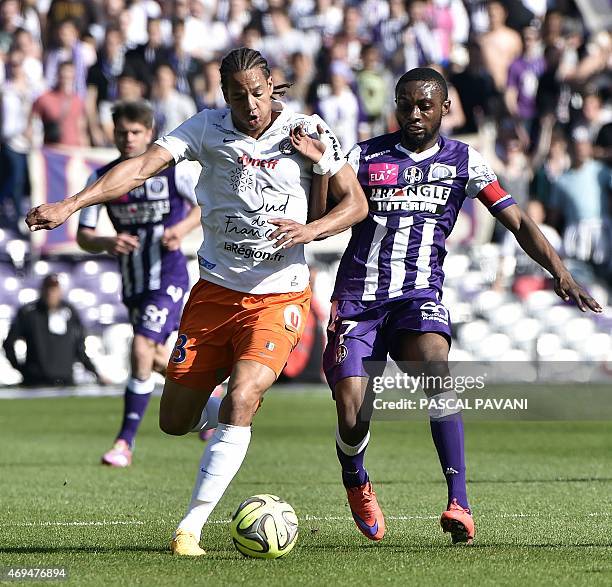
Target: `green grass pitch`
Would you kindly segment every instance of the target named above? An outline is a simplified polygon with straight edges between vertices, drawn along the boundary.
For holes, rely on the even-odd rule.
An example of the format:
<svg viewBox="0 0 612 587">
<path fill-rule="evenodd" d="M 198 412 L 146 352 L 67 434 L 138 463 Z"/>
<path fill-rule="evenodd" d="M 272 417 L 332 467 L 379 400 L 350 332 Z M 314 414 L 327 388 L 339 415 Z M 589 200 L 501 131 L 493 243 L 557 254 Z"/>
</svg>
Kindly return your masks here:
<svg viewBox="0 0 612 587">
<path fill-rule="evenodd" d="M 466 424 L 469 493 L 477 522 L 477 538 L 474 547 L 451 547 L 449 537 L 441 532 L 438 520 L 445 503 L 446 489 L 426 422 L 375 422 L 366 462 L 387 518 L 388 534 L 381 543 L 369 543 L 354 527 L 340 480 L 334 445 L 335 408 L 328 395 L 316 387 L 297 390 L 272 389 L 255 421 L 251 446 L 243 467 L 206 526 L 202 542 L 209 556 L 196 559 L 173 558 L 168 551 L 169 538 L 187 503 L 203 445 L 194 435 L 181 438 L 166 437 L 157 429 L 158 398 L 154 398 L 138 439 L 133 467 L 124 471 L 105 468 L 97 463 L 118 428 L 121 398 L 74 398 L 0 401 L 0 566 L 67 567 L 69 584 L 84 585 L 341 585 L 612 585 L 612 422 L 474 422 Z M 264 561 L 244 559 L 232 546 L 227 521 L 237 504 L 252 493 L 275 493 L 293 505 L 301 521 L 297 548 L 284 560 Z"/>
</svg>

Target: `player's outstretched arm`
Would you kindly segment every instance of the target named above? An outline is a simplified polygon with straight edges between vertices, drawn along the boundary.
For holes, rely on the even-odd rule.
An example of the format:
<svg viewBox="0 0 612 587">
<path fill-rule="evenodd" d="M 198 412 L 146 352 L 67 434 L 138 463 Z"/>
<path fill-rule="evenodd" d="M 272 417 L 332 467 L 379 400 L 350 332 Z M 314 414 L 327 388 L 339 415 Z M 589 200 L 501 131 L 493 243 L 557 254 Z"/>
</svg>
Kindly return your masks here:
<svg viewBox="0 0 612 587">
<path fill-rule="evenodd" d="M 30 210 L 26 217 L 26 222 L 31 231 L 54 229 L 65 221 L 74 213 L 84 207 L 113 200 L 140 185 L 147 179 L 162 171 L 174 163 L 173 157 L 169 151 L 157 145 L 152 145 L 143 155 L 130 159 L 125 160 L 115 166 L 94 183 L 75 195 L 60 202 L 49 204 L 44 204 Z"/>
<path fill-rule="evenodd" d="M 514 235 L 521 248 L 535 261 L 553 276 L 555 284 L 555 293 L 565 301 L 572 299 L 583 312 L 589 309 L 597 313 L 602 311 L 601 306 L 581 286 L 576 283 L 553 247 L 542 233 L 534 221 L 517 205 L 511 205 L 500 212 L 497 217 Z"/>
<path fill-rule="evenodd" d="M 339 202 L 333 209 L 319 219 L 303 225 L 289 219 L 272 219 L 267 222 L 278 227 L 267 239 L 276 241 L 275 247 L 288 248 L 296 244 L 304 244 L 314 240 L 326 238 L 339 233 L 362 221 L 368 215 L 368 204 L 364 193 L 350 164 L 345 164 L 338 172 L 329 179 L 329 186 L 334 196 Z"/>
</svg>

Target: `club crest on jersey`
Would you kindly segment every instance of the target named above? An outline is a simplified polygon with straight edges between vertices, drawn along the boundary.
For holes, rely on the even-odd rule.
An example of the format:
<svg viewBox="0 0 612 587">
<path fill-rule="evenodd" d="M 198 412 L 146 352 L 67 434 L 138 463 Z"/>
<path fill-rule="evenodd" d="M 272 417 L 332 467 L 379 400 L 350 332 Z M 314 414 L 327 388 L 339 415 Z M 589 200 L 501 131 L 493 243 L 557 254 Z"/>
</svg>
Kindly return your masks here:
<svg viewBox="0 0 612 587">
<path fill-rule="evenodd" d="M 340 364 L 346 359 L 348 355 L 348 351 L 347 347 L 343 344 L 341 344 L 337 346 L 335 356 L 335 362 L 336 364 Z"/>
<path fill-rule="evenodd" d="M 399 171 L 399 166 L 396 164 L 382 163 L 373 163 L 368 165 L 368 185 L 396 185 Z"/>
<path fill-rule="evenodd" d="M 177 303 L 183 296 L 183 292 L 182 288 L 174 286 L 175 285 L 169 285 L 166 291 L 166 293 L 170 296 L 174 303 Z"/>
<path fill-rule="evenodd" d="M 284 139 L 279 143 L 279 153 L 286 155 L 291 155 L 297 152 L 291 141 L 292 140 L 288 137 Z"/>
<path fill-rule="evenodd" d="M 169 191 L 168 178 L 164 176 L 156 176 L 146 180 L 144 185 L 146 191 L 147 199 L 152 200 L 157 200 L 168 199 L 169 195 Z"/>
<path fill-rule="evenodd" d="M 410 166 L 404 170 L 403 175 L 404 180 L 410 185 L 412 185 L 421 182 L 423 178 L 423 174 L 422 170 L 418 167 L 414 166 Z"/>
<path fill-rule="evenodd" d="M 452 180 L 457 176 L 456 166 L 447 165 L 445 164 L 435 163 L 430 166 L 428 173 L 428 181 L 435 181 L 444 183 L 452 186 Z"/>
<path fill-rule="evenodd" d="M 286 328 L 290 330 L 299 330 L 301 323 L 301 313 L 300 308 L 296 305 L 290 305 L 284 308 L 284 319 Z"/>
</svg>

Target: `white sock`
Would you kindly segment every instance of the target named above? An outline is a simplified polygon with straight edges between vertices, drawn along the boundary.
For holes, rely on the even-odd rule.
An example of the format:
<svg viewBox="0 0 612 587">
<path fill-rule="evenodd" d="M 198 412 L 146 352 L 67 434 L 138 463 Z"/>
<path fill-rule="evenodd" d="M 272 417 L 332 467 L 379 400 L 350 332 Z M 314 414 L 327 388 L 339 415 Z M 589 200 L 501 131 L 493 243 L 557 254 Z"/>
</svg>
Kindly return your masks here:
<svg viewBox="0 0 612 587">
<path fill-rule="evenodd" d="M 206 405 L 202 412 L 200 419 L 196 425 L 191 430 L 191 432 L 199 432 L 202 430 L 207 430 L 215 428 L 218 426 L 218 420 L 220 405 L 223 398 L 215 397 L 211 396 L 208 400 Z"/>
<path fill-rule="evenodd" d="M 217 427 L 215 434 L 208 442 L 199 466 L 195 484 L 190 504 L 185 516 L 179 524 L 178 528 L 194 534 L 199 542 L 202 528 L 209 516 L 221 498 L 229 484 L 238 471 L 244 459 L 250 442 L 251 432 L 251 427 L 236 426 L 220 423 Z"/>
</svg>

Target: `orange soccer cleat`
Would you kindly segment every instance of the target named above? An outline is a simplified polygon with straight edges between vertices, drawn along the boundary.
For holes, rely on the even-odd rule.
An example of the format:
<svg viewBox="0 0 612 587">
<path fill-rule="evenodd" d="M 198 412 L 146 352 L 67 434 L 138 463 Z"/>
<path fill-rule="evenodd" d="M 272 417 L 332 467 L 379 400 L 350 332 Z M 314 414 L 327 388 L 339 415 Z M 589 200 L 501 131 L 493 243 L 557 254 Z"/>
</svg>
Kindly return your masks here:
<svg viewBox="0 0 612 587">
<path fill-rule="evenodd" d="M 382 539 L 385 533 L 385 522 L 383 513 L 379 505 L 374 491 L 369 481 L 361 486 L 351 488 L 347 488 L 347 495 L 351 511 L 354 519 L 357 526 L 364 536 L 371 540 L 378 541 Z"/>
<path fill-rule="evenodd" d="M 442 513 L 440 521 L 441 526 L 444 532 L 451 532 L 452 544 L 461 543 L 472 544 L 475 536 L 475 524 L 470 510 L 462 507 L 458 504 L 456 499 L 453 499 L 448 509 Z"/>
</svg>

